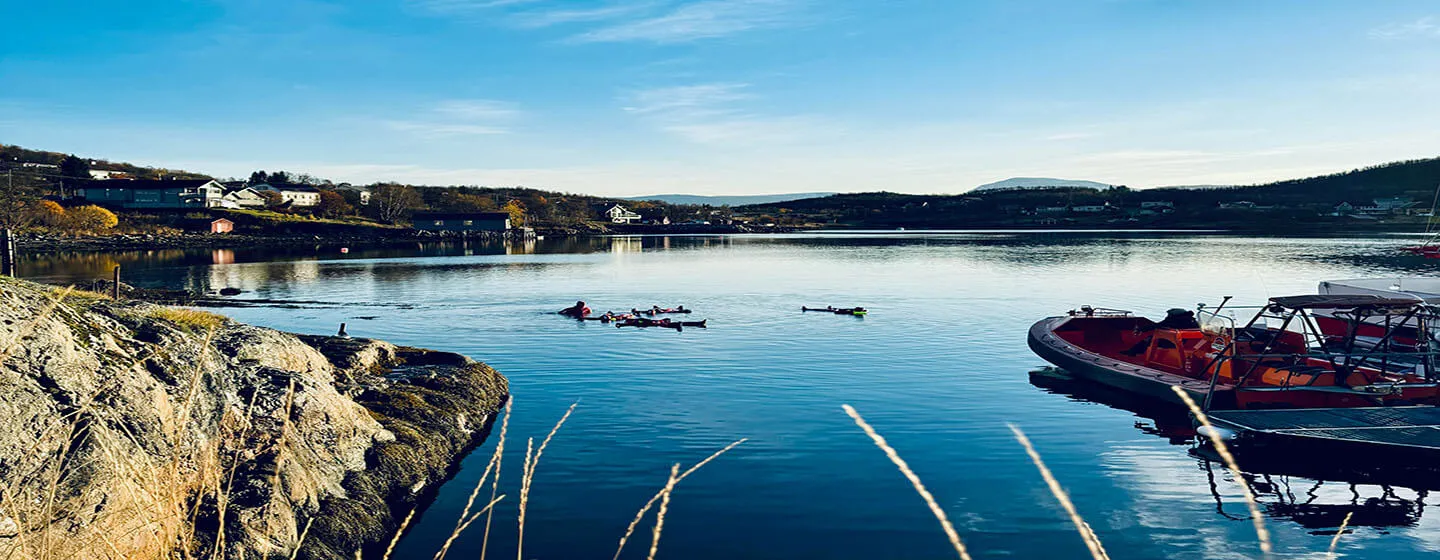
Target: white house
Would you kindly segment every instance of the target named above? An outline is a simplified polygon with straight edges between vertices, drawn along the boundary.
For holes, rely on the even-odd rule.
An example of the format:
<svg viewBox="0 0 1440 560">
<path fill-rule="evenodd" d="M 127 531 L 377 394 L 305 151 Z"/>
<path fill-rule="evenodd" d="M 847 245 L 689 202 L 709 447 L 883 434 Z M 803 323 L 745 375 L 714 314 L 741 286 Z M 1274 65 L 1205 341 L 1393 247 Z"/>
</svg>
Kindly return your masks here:
<svg viewBox="0 0 1440 560">
<path fill-rule="evenodd" d="M 290 207 L 312 207 L 319 204 L 319 190 L 309 185 L 287 184 L 275 185 L 263 184 L 250 185 L 250 188 L 259 191 L 272 191 L 280 194 L 283 202 L 289 203 Z"/>
<path fill-rule="evenodd" d="M 610 219 L 612 223 L 623 224 L 629 224 L 641 219 L 642 216 L 629 210 L 618 204 L 616 204 L 606 211 L 606 214 Z"/>
<path fill-rule="evenodd" d="M 122 179 L 129 178 L 129 174 L 122 171 L 108 170 L 100 170 L 92 169 L 87 171 L 92 179 L 101 180 Z"/>
<path fill-rule="evenodd" d="M 266 205 L 266 201 L 254 188 L 244 187 L 226 193 L 222 198 L 222 205 L 227 207 L 240 208 L 262 208 Z"/>
</svg>

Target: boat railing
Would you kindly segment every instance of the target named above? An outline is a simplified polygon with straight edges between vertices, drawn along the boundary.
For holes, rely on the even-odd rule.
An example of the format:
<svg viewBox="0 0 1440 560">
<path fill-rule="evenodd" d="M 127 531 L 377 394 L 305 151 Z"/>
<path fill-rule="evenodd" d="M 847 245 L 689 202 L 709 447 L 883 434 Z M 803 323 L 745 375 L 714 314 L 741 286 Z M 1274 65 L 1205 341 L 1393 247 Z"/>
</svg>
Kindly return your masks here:
<svg viewBox="0 0 1440 560">
<path fill-rule="evenodd" d="M 1440 352 L 1362 352 L 1358 351 L 1352 352 L 1334 351 L 1336 352 L 1312 351 L 1310 352 L 1270 353 L 1237 353 L 1232 357 L 1240 359 L 1296 358 L 1311 358 L 1328 359 L 1333 357 L 1354 356 L 1364 355 L 1375 358 L 1421 358 L 1433 356 L 1440 356 Z"/>
<path fill-rule="evenodd" d="M 1132 311 L 1097 307 L 1084 305 L 1079 308 L 1068 311 L 1067 314 L 1072 317 L 1128 317 L 1132 316 Z"/>
</svg>

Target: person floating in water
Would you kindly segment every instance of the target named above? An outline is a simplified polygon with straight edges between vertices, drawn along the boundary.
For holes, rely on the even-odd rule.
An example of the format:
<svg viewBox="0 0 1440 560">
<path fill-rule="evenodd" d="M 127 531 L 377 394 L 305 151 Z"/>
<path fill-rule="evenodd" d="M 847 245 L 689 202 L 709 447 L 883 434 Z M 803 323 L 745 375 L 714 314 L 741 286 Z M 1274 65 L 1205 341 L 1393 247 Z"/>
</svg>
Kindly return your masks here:
<svg viewBox="0 0 1440 560">
<path fill-rule="evenodd" d="M 558 312 L 559 314 L 576 318 L 582 318 L 590 314 L 591 310 L 584 301 L 577 301 L 576 305 L 562 310 Z"/>
</svg>

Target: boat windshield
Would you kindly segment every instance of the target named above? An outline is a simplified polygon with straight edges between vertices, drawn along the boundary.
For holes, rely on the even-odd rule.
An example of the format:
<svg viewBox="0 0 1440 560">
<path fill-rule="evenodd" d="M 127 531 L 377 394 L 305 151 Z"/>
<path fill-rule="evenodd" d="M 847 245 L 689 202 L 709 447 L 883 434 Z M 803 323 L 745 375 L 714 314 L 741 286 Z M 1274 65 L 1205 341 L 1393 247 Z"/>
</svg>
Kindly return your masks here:
<svg viewBox="0 0 1440 560">
<path fill-rule="evenodd" d="M 1202 309 L 1197 314 L 1197 319 L 1203 332 L 1212 336 L 1221 335 L 1232 335 L 1235 328 L 1235 321 L 1233 317 L 1217 314 L 1216 312 Z"/>
</svg>

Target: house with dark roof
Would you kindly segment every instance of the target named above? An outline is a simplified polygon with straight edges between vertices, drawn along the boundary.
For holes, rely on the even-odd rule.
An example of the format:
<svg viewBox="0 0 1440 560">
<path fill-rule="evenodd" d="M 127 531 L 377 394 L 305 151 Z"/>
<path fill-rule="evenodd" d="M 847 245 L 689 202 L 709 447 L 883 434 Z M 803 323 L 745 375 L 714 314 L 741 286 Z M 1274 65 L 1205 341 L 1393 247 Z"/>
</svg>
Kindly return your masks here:
<svg viewBox="0 0 1440 560">
<path fill-rule="evenodd" d="M 511 229 L 510 214 L 502 212 L 441 213 L 436 212 L 416 213 L 412 218 L 412 227 L 417 230 L 424 231 L 478 232 L 504 232 Z"/>
<path fill-rule="evenodd" d="M 77 196 L 93 204 L 124 209 L 169 209 L 208 208 L 220 206 L 223 195 L 223 185 L 213 180 L 205 179 L 183 180 L 112 180 L 89 180 L 77 188 Z"/>
<path fill-rule="evenodd" d="M 311 207 L 319 205 L 319 190 L 313 186 L 298 184 L 266 184 L 262 183 L 249 186 L 256 191 L 272 191 L 280 194 L 282 201 L 292 207 Z"/>
</svg>

